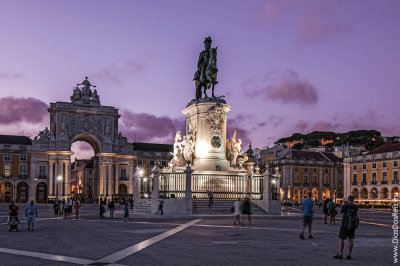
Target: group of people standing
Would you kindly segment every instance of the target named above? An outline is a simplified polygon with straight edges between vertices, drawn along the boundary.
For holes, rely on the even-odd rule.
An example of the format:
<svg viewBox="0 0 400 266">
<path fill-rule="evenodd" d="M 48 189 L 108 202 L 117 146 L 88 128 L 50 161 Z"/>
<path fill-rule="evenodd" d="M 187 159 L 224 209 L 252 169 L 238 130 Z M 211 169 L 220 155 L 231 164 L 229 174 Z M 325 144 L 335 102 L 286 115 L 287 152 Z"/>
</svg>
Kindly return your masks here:
<svg viewBox="0 0 400 266">
<path fill-rule="evenodd" d="M 233 223 L 234 225 L 238 224 L 236 222 L 243 225 L 244 223 L 244 218 L 246 214 L 247 216 L 248 222 L 251 226 L 251 204 L 250 199 L 247 195 L 242 203 L 241 198 L 239 198 L 235 201 L 231 210 L 232 213 L 233 211 L 234 217 Z"/>
<path fill-rule="evenodd" d="M 110 214 L 110 219 L 114 219 L 115 204 L 114 200 L 110 199 L 106 200 L 105 198 L 100 198 L 99 201 L 99 210 L 100 218 L 104 218 L 105 216 L 104 214 L 106 213 L 108 208 Z M 118 202 L 120 207 L 123 206 L 124 213 L 124 217 L 125 221 L 129 218 L 129 214 L 130 210 L 133 214 L 133 203 L 134 203 L 133 199 L 125 200 L 127 199 L 120 199 Z"/>
<path fill-rule="evenodd" d="M 339 252 L 332 258 L 337 259 L 343 259 L 344 240 L 348 239 L 348 253 L 345 259 L 351 260 L 351 256 L 353 248 L 353 240 L 355 237 L 355 232 L 357 228 L 359 223 L 358 212 L 358 207 L 354 203 L 354 196 L 350 195 L 348 198 L 343 200 L 343 204 L 341 207 L 341 214 L 343 214 L 341 224 L 339 231 Z M 300 235 L 299 234 L 300 239 L 305 239 L 304 234 L 305 228 L 308 227 L 309 234 L 308 238 L 313 239 L 312 233 L 312 229 L 313 211 L 314 203 L 311 198 L 313 194 L 309 193 L 308 195 L 308 199 L 304 200 L 302 204 L 303 212 L 303 224 Z M 330 216 L 330 224 L 335 224 L 335 218 L 337 213 L 336 208 L 336 204 L 332 200 L 328 199 L 324 203 L 323 207 L 324 219 L 324 224 L 327 224 L 326 220 L 328 215 Z"/>
<path fill-rule="evenodd" d="M 64 220 L 68 217 L 66 216 L 72 215 L 72 211 L 74 207 L 75 209 L 76 215 L 76 219 L 80 218 L 79 217 L 79 213 L 81 206 L 80 202 L 76 200 L 75 201 L 71 198 L 66 198 L 68 199 L 59 200 L 55 200 L 53 204 L 54 216 L 55 219 L 59 219 L 64 218 Z"/>
<path fill-rule="evenodd" d="M 25 207 L 25 215 L 28 227 L 27 226 L 28 231 L 34 231 L 34 227 L 35 221 L 38 216 L 38 210 L 36 205 L 34 205 L 34 201 L 32 199 L 29 204 Z M 10 225 L 9 231 L 19 231 L 18 226 L 18 224 L 20 224 L 19 216 L 18 211 L 19 213 L 19 209 L 12 200 L 9 206 L 9 216 L 8 221 L 9 227 Z"/>
</svg>

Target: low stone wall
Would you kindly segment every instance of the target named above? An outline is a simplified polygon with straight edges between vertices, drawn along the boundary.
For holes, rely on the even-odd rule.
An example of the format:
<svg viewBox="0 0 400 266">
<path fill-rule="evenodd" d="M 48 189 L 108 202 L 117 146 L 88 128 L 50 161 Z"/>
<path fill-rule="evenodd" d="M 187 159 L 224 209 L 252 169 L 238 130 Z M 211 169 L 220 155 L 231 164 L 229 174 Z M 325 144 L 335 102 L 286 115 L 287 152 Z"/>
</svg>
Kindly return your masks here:
<svg viewBox="0 0 400 266">
<path fill-rule="evenodd" d="M 151 209 L 151 213 L 154 214 L 157 212 L 159 206 L 160 200 L 164 200 L 163 210 L 164 214 L 183 215 L 192 215 L 192 200 L 180 199 L 152 199 Z"/>
<path fill-rule="evenodd" d="M 278 216 L 281 212 L 281 202 L 278 200 L 272 200 L 268 202 L 269 201 L 261 200 L 252 200 L 252 203 L 257 206 L 261 208 L 270 214 L 278 214 Z M 269 203 L 271 204 L 268 204 Z"/>
</svg>

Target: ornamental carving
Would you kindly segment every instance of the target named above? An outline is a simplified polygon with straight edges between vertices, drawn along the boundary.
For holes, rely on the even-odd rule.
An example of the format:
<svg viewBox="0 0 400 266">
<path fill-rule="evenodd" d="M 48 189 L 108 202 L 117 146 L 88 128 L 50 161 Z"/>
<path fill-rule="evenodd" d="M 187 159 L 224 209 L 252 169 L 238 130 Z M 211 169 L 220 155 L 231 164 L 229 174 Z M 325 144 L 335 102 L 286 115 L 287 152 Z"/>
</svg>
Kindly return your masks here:
<svg viewBox="0 0 400 266">
<path fill-rule="evenodd" d="M 222 126 L 225 121 L 226 117 L 226 114 L 221 105 L 215 105 L 208 110 L 205 116 L 205 119 L 209 122 L 210 126 L 210 131 L 211 135 L 221 136 L 222 134 Z"/>
</svg>

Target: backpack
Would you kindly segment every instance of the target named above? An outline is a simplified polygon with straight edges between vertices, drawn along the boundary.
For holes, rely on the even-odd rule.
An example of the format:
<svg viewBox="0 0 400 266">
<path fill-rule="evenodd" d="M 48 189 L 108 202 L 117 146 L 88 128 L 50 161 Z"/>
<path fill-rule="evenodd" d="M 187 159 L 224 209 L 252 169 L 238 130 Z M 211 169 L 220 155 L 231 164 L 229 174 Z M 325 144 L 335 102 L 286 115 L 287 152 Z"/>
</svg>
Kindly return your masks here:
<svg viewBox="0 0 400 266">
<path fill-rule="evenodd" d="M 348 230 L 354 230 L 358 227 L 359 223 L 359 219 L 358 217 L 356 208 L 349 208 L 347 211 L 345 223 L 345 228 Z"/>
</svg>

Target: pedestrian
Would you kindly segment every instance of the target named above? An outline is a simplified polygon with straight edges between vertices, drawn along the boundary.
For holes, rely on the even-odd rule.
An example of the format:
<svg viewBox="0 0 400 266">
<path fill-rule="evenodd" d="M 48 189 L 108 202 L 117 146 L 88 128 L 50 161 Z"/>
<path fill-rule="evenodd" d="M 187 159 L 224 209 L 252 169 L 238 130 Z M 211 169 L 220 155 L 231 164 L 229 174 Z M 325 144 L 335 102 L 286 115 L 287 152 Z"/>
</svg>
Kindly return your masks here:
<svg viewBox="0 0 400 266">
<path fill-rule="evenodd" d="M 99 202 L 99 206 L 100 218 L 104 218 L 103 214 L 104 212 L 103 204 L 103 200 L 100 198 Z"/>
<path fill-rule="evenodd" d="M 73 204 L 72 198 L 68 198 L 68 202 L 67 200 L 68 204 L 68 215 L 71 214 L 72 216 L 72 212 Z"/>
<path fill-rule="evenodd" d="M 124 219 L 125 222 L 129 217 L 129 207 L 127 202 L 125 202 L 124 211 L 124 217 L 125 221 Z"/>
<path fill-rule="evenodd" d="M 131 213 L 133 213 L 134 201 L 135 200 L 131 199 L 129 200 L 130 208 Z"/>
<path fill-rule="evenodd" d="M 354 196 L 348 196 L 348 201 L 344 203 L 344 204 L 341 208 L 341 212 L 343 215 L 340 229 L 339 234 L 339 253 L 333 257 L 336 259 L 343 259 L 344 240 L 348 239 L 348 246 L 349 252 L 345 259 L 351 260 L 351 255 L 353 248 L 353 240 L 355 237 L 355 231 L 357 228 L 359 223 L 358 212 L 358 207 L 354 203 Z"/>
<path fill-rule="evenodd" d="M 63 210 L 64 220 L 66 220 L 68 212 L 68 200 L 63 199 Z"/>
<path fill-rule="evenodd" d="M 19 209 L 14 203 L 12 200 L 9 206 L 9 216 L 8 220 L 9 228 L 9 232 L 13 231 L 11 230 L 19 231 L 18 229 L 18 225 L 20 222 L 18 217 L 18 213 Z"/>
<path fill-rule="evenodd" d="M 251 204 L 249 196 L 246 196 L 244 201 L 243 204 L 243 211 L 242 220 L 242 224 L 244 224 L 244 216 L 247 215 L 248 221 L 250 226 L 251 224 Z"/>
<path fill-rule="evenodd" d="M 236 221 L 240 224 L 241 224 L 240 220 L 240 216 L 242 211 L 242 205 L 239 197 L 234 203 L 233 208 L 234 217 L 233 224 L 236 225 Z"/>
<path fill-rule="evenodd" d="M 209 190 L 207 190 L 207 192 L 209 200 L 209 208 L 211 208 L 213 204 L 213 193 Z"/>
<path fill-rule="evenodd" d="M 79 217 L 79 213 L 81 206 L 80 204 L 77 200 L 75 206 L 76 215 L 76 219 L 77 221 Z"/>
<path fill-rule="evenodd" d="M 110 211 L 110 219 L 113 219 L 113 215 L 115 207 L 114 202 L 112 199 L 109 203 L 108 207 Z"/>
<path fill-rule="evenodd" d="M 30 230 L 34 231 L 35 216 L 37 219 L 38 215 L 38 212 L 36 204 L 35 206 L 33 200 L 31 200 L 29 206 L 28 204 L 25 210 L 25 217 L 27 218 L 28 230 L 29 232 Z"/>
<path fill-rule="evenodd" d="M 54 200 L 53 207 L 54 212 L 54 216 L 55 220 L 57 218 L 58 220 L 59 211 L 60 205 L 59 207 L 59 202 L 58 200 Z"/>
<path fill-rule="evenodd" d="M 330 200 L 330 201 L 328 205 L 330 219 L 330 223 L 332 226 L 332 224 L 336 225 L 335 221 L 335 217 L 337 213 L 336 208 L 336 206 L 334 202 L 332 201 L 334 200 Z"/>
<path fill-rule="evenodd" d="M 159 200 L 159 205 L 156 213 L 157 215 L 160 211 L 160 215 L 163 215 L 163 206 L 164 202 L 161 198 L 161 200 Z"/>
<path fill-rule="evenodd" d="M 323 208 L 324 220 L 324 224 L 327 224 L 327 218 L 329 211 L 328 206 L 329 202 L 329 198 L 326 198 L 323 204 Z"/>
<path fill-rule="evenodd" d="M 304 241 L 304 232 L 307 225 L 309 229 L 309 239 L 313 239 L 311 231 L 312 227 L 312 221 L 313 209 L 314 203 L 311 198 L 312 198 L 312 194 L 310 191 L 308 194 L 308 198 L 304 200 L 302 204 L 303 212 L 303 225 L 301 230 L 301 234 L 299 235 L 300 239 L 303 239 Z"/>
</svg>

